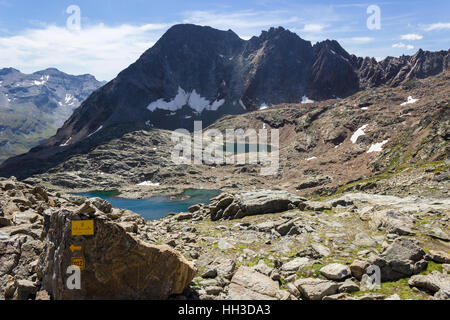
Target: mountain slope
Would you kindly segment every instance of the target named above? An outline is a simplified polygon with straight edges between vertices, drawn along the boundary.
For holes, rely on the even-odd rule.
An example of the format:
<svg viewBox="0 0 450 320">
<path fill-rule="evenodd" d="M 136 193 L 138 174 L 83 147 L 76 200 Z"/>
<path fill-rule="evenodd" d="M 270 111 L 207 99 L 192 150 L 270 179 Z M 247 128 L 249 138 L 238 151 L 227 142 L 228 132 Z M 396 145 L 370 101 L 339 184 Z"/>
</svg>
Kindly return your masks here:
<svg viewBox="0 0 450 320">
<path fill-rule="evenodd" d="M 170 156 L 175 144 L 171 139 L 171 131 L 156 129 L 136 130 L 96 147 L 91 150 L 74 156 L 44 173 L 24 180 L 33 184 L 44 184 L 52 188 L 76 191 L 109 190 L 117 189 L 131 197 L 146 197 L 156 193 L 177 193 L 186 188 L 220 189 L 233 191 L 257 188 L 287 190 L 294 193 L 307 194 L 313 192 L 324 195 L 354 190 L 401 196 L 412 194 L 438 198 L 448 198 L 449 187 L 450 123 L 449 95 L 450 91 L 450 75 L 448 71 L 436 76 L 410 82 L 395 88 L 371 88 L 341 100 L 334 99 L 310 104 L 283 104 L 263 110 L 259 110 L 240 115 L 226 115 L 210 126 L 223 132 L 227 129 L 276 128 L 280 133 L 280 166 L 278 175 L 268 177 L 260 175 L 261 165 L 178 165 L 172 162 Z M 160 184 L 160 187 L 143 187 L 137 185 L 147 181 Z M 406 103 L 410 96 L 417 100 L 413 103 Z"/>
<path fill-rule="evenodd" d="M 129 67 L 120 73 L 118 77 L 90 96 L 55 135 L 26 155 L 8 160 L 0 169 L 0 175 L 25 177 L 48 169 L 76 154 L 82 154 L 123 134 L 141 129 L 157 128 L 171 130 L 179 128 L 193 129 L 194 120 L 202 120 L 205 127 L 226 114 L 240 114 L 259 109 L 263 106 L 285 103 L 298 103 L 309 99 L 320 100 L 335 98 L 344 98 L 364 88 L 383 85 L 397 86 L 410 80 L 436 74 L 449 68 L 449 51 L 433 52 L 420 51 L 413 57 L 388 58 L 380 62 L 367 58 L 363 59 L 349 54 L 335 41 L 326 40 L 313 46 L 295 34 L 281 27 L 263 31 L 260 36 L 244 41 L 231 31 L 224 31 L 193 25 L 176 25 L 167 31 L 158 42 Z"/>
<path fill-rule="evenodd" d="M 74 109 L 78 107 L 93 91 L 99 88 L 103 84 L 90 75 L 72 76 L 54 69 L 48 69 L 27 75 L 13 68 L 0 69 L 0 162 L 12 156 L 26 152 L 31 148 L 55 134 L 57 129 L 70 117 Z"/>
</svg>

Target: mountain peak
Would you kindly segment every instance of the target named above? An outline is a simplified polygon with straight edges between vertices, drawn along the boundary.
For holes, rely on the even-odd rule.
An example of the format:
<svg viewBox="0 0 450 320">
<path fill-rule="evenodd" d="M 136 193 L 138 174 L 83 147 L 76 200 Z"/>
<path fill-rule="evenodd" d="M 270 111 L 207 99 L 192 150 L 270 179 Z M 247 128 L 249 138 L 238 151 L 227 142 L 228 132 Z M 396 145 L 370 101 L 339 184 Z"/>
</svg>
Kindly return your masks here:
<svg viewBox="0 0 450 320">
<path fill-rule="evenodd" d="M 14 68 L 4 68 L 0 69 L 0 75 L 5 75 L 13 73 L 21 73 L 20 71 Z"/>
</svg>

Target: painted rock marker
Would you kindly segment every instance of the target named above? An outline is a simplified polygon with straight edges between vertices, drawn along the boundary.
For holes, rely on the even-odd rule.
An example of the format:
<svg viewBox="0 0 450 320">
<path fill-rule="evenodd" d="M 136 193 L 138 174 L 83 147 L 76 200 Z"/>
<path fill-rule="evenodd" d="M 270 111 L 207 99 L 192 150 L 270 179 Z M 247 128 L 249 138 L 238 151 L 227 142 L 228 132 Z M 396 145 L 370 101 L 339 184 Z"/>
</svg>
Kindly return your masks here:
<svg viewBox="0 0 450 320">
<path fill-rule="evenodd" d="M 72 265 L 77 266 L 80 270 L 84 270 L 85 268 L 85 262 L 84 257 L 72 257 Z"/>
<path fill-rule="evenodd" d="M 72 236 L 85 236 L 94 235 L 94 220 L 75 220 L 71 222 L 72 224 Z"/>
</svg>

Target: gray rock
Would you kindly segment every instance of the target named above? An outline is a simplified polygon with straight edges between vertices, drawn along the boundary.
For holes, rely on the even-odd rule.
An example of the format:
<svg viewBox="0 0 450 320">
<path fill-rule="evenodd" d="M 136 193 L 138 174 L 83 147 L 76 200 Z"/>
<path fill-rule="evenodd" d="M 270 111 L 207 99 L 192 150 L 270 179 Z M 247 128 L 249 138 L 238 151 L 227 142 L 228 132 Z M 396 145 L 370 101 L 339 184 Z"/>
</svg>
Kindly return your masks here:
<svg viewBox="0 0 450 320">
<path fill-rule="evenodd" d="M 87 214 L 76 214 L 67 210 L 60 210 L 52 214 L 45 227 L 48 231 L 43 252 L 40 257 L 38 267 L 39 272 L 42 276 L 42 289 L 47 290 L 56 300 L 65 299 L 165 299 L 174 294 L 181 294 L 188 284 L 194 277 L 195 271 L 192 265 L 180 254 L 168 246 L 157 246 L 142 242 L 127 233 L 116 223 L 111 220 L 104 214 L 94 219 L 94 235 L 88 236 L 71 236 L 71 222 L 75 220 L 84 220 L 93 219 Z M 64 280 L 68 277 L 66 268 L 72 264 L 73 253 L 69 249 L 73 243 L 82 248 L 80 253 L 84 257 L 85 267 L 82 273 L 80 290 L 69 290 Z"/>
<path fill-rule="evenodd" d="M 429 236 L 431 236 L 433 238 L 445 241 L 447 242 L 450 241 L 450 239 L 449 235 L 440 229 L 441 228 L 435 227 L 437 228 L 433 228 L 429 234 Z"/>
<path fill-rule="evenodd" d="M 362 232 L 363 233 L 358 233 L 355 237 L 355 241 L 354 239 L 353 243 L 358 246 L 373 247 L 377 245 L 377 242 L 366 233 Z"/>
<path fill-rule="evenodd" d="M 359 291 L 360 289 L 358 285 L 356 283 L 349 279 L 346 279 L 339 288 L 338 291 L 342 293 L 345 292 L 347 293 Z"/>
<path fill-rule="evenodd" d="M 240 267 L 231 280 L 231 283 L 229 287 L 229 295 L 234 300 L 241 300 L 246 299 L 255 300 L 255 298 L 261 300 L 270 300 L 275 299 L 279 290 L 279 284 L 268 277 L 248 267 Z"/>
<path fill-rule="evenodd" d="M 413 230 L 413 219 L 396 211 L 390 210 L 385 210 L 383 211 L 376 211 L 371 213 L 370 216 L 371 219 L 370 224 L 373 228 L 383 230 L 390 233 L 394 233 L 400 235 L 412 235 L 416 233 Z"/>
<path fill-rule="evenodd" d="M 305 189 L 312 188 L 330 183 L 333 179 L 329 176 L 325 175 L 316 175 L 318 176 L 311 177 L 300 183 L 296 188 L 297 190 L 301 190 Z"/>
<path fill-rule="evenodd" d="M 301 297 L 308 300 L 322 300 L 326 296 L 337 294 L 339 288 L 341 284 L 331 281 L 327 280 L 323 280 L 315 278 L 307 278 L 303 279 L 299 279 L 293 284 L 297 287 L 301 294 Z"/>
<path fill-rule="evenodd" d="M 369 259 L 369 263 L 376 265 L 380 268 L 381 274 L 381 281 L 395 281 L 405 277 L 409 277 L 420 272 L 425 269 L 427 265 L 427 261 L 425 261 L 425 252 L 417 245 L 417 241 L 407 238 L 397 238 L 380 256 Z"/>
<path fill-rule="evenodd" d="M 356 279 L 361 280 L 362 277 L 365 273 L 370 264 L 366 261 L 358 260 L 354 260 L 350 266 L 350 270 L 353 277 L 354 276 Z"/>
<path fill-rule="evenodd" d="M 218 243 L 218 248 L 221 250 L 229 250 L 234 248 L 234 246 L 225 240 L 224 239 L 220 239 Z"/>
<path fill-rule="evenodd" d="M 349 267 L 338 263 L 333 263 L 323 267 L 320 269 L 320 273 L 328 279 L 333 280 L 340 281 L 350 276 L 351 272 Z"/>
<path fill-rule="evenodd" d="M 216 269 L 214 268 L 209 268 L 200 276 L 205 279 L 213 278 L 217 277 L 217 273 L 218 274 Z"/>
<path fill-rule="evenodd" d="M 312 245 L 311 243 L 311 248 L 316 252 L 322 257 L 328 257 L 330 254 L 330 250 L 328 248 L 321 244 L 317 243 L 313 243 Z"/>
<path fill-rule="evenodd" d="M 447 264 L 449 264 L 450 262 L 450 254 L 447 253 L 443 251 L 430 250 L 429 254 L 432 260 L 438 263 Z"/>
<path fill-rule="evenodd" d="M 266 265 L 267 264 L 263 261 L 265 260 L 259 260 L 258 264 L 252 268 L 254 269 L 254 270 L 259 272 L 265 275 L 269 276 L 271 273 L 273 269 Z"/>
<path fill-rule="evenodd" d="M 296 258 L 282 265 L 281 269 L 282 271 L 291 272 L 296 272 L 301 269 L 305 267 L 310 265 L 311 263 L 309 259 L 305 257 L 298 257 L 300 258 Z"/>
<path fill-rule="evenodd" d="M 435 270 L 431 274 L 425 275 L 414 275 L 409 279 L 408 284 L 412 287 L 416 287 L 420 289 L 429 291 L 433 293 L 437 292 L 441 290 L 448 291 L 450 292 L 450 275 L 441 273 Z"/>
</svg>

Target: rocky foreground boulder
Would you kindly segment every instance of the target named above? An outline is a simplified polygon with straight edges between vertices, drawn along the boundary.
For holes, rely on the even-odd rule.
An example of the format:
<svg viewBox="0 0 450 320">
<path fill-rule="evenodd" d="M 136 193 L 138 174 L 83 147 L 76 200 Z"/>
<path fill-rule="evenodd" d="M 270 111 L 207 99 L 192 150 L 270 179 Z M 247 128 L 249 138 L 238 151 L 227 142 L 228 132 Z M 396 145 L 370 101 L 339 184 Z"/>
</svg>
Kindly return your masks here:
<svg viewBox="0 0 450 320">
<path fill-rule="evenodd" d="M 265 190 L 256 190 L 258 191 L 243 192 L 234 194 L 228 193 L 223 193 L 215 198 L 211 199 L 210 205 L 206 207 L 201 205 L 197 205 L 190 208 L 191 212 L 195 213 L 200 211 L 210 216 L 211 220 L 216 221 L 222 219 L 239 219 L 248 216 L 259 214 L 284 212 L 285 211 L 296 208 L 307 200 L 285 191 Z"/>
<path fill-rule="evenodd" d="M 147 222 L 140 216 L 129 211 L 112 208 L 108 202 L 100 199 L 91 199 L 49 192 L 39 187 L 33 187 L 12 179 L 0 179 L 0 215 L 2 222 L 0 229 L 0 299 L 26 300 L 31 299 L 166 299 L 173 295 L 181 294 L 194 277 L 195 271 L 193 267 L 180 253 L 168 246 L 160 246 L 148 243 Z M 72 221 L 93 220 L 93 234 L 77 236 L 72 234 Z M 68 267 L 81 261 L 80 289 L 70 290 L 67 284 L 68 278 L 74 273 L 68 273 Z"/>
<path fill-rule="evenodd" d="M 52 213 L 44 227 L 48 231 L 43 252 L 40 258 L 38 266 L 39 272 L 42 276 L 42 287 L 57 299 L 165 299 L 174 294 L 181 294 L 194 276 L 195 272 L 193 266 L 180 254 L 168 246 L 157 246 L 146 243 L 129 235 L 121 226 L 93 206 L 85 205 L 77 212 L 63 210 Z M 84 258 L 86 266 L 81 275 L 81 290 L 69 290 L 66 284 L 67 273 L 66 268 L 71 265 L 74 254 L 69 248 L 74 244 L 82 248 L 80 255 Z M 91 236 L 74 237 L 71 233 L 71 221 L 94 219 L 95 234 Z"/>
</svg>

